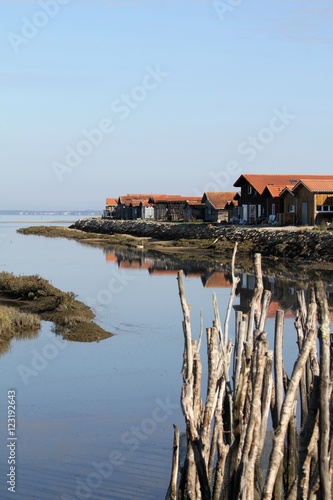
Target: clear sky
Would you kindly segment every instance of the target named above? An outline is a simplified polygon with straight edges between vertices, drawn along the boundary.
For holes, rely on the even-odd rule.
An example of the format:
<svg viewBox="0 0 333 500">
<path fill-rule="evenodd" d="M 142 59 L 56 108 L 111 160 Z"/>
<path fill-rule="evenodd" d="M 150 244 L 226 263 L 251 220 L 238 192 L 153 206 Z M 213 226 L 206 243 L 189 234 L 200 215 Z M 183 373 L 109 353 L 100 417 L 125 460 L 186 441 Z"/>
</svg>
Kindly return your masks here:
<svg viewBox="0 0 333 500">
<path fill-rule="evenodd" d="M 332 173 L 333 59 L 333 2 L 326 0 L 220 0 L 1 0 L 0 32 L 1 36 L 1 137 L 0 158 L 1 164 L 0 209 L 103 209 L 106 198 L 134 192 L 198 195 L 205 191 L 230 190 L 240 173 Z"/>
</svg>

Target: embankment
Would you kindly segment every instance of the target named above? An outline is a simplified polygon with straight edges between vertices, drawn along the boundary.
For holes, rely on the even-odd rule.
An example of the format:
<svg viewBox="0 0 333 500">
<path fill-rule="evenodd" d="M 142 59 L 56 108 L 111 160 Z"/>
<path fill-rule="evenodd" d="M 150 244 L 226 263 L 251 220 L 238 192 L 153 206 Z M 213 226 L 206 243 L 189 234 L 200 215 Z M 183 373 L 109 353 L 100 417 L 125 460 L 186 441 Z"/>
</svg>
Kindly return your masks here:
<svg viewBox="0 0 333 500">
<path fill-rule="evenodd" d="M 125 234 L 145 238 L 150 238 L 161 241 L 171 241 L 178 242 L 187 240 L 192 245 L 196 243 L 192 240 L 197 240 L 197 245 L 201 246 L 203 240 L 210 242 L 210 248 L 219 251 L 230 248 L 237 240 L 240 252 L 251 253 L 259 252 L 265 257 L 290 259 L 302 261 L 309 261 L 319 263 L 333 263 L 333 231 L 322 231 L 310 228 L 302 228 L 286 227 L 282 228 L 272 227 L 247 227 L 199 224 L 183 224 L 152 222 L 107 220 L 92 218 L 78 220 L 71 228 L 87 232 L 101 234 Z"/>
</svg>

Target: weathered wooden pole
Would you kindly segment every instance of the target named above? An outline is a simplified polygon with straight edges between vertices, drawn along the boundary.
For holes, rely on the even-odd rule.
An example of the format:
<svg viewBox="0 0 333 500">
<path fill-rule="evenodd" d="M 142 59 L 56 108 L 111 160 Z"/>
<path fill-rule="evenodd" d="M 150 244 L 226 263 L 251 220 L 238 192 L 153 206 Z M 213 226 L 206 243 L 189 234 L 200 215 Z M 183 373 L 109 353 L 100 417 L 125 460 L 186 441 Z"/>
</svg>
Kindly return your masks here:
<svg viewBox="0 0 333 500">
<path fill-rule="evenodd" d="M 276 313 L 275 326 L 274 349 L 274 362 L 275 384 L 275 404 L 277 422 L 278 420 L 279 422 L 281 410 L 284 397 L 283 374 L 283 341 L 284 319 L 284 311 L 278 310 Z"/>
<path fill-rule="evenodd" d="M 269 468 L 264 488 L 263 497 L 264 500 L 271 500 L 275 482 L 278 471 L 283 458 L 283 452 L 284 442 L 289 422 L 291 417 L 300 379 L 302 375 L 311 347 L 312 348 L 316 338 L 317 330 L 311 330 L 305 340 L 301 351 L 294 366 L 292 375 L 281 410 L 280 422 L 275 434 L 273 444 L 273 448 L 270 457 Z"/>
<path fill-rule="evenodd" d="M 319 424 L 320 429 L 319 440 L 319 469 L 321 490 L 322 498 L 330 498 L 331 492 L 330 457 L 330 411 L 332 384 L 330 378 L 330 323 L 327 300 L 323 284 L 320 280 L 315 284 L 316 296 L 318 306 L 320 357 L 320 401 Z"/>
</svg>

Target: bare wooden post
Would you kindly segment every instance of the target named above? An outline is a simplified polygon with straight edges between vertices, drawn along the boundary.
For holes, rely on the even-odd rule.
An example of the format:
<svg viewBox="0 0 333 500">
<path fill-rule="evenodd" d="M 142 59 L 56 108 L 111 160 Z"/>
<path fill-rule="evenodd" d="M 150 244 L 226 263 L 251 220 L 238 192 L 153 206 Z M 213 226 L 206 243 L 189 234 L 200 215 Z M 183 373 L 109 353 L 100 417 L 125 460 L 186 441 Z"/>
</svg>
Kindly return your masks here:
<svg viewBox="0 0 333 500">
<path fill-rule="evenodd" d="M 199 349 L 203 331 L 201 318 L 200 338 L 198 343 L 191 339 L 190 308 L 186 301 L 182 273 L 178 276 L 180 297 L 183 313 L 184 351 L 183 358 L 183 381 L 181 402 L 186 424 L 187 452 L 185 465 L 180 471 L 180 479 L 178 487 L 179 463 L 179 433 L 174 432 L 174 448 L 169 500 L 219 500 L 223 498 L 251 500 L 280 500 L 284 497 L 289 500 L 319 498 L 333 498 L 333 447 L 330 442 L 333 425 L 330 341 L 328 305 L 323 284 L 319 281 L 311 292 L 310 303 L 306 305 L 304 293 L 298 293 L 299 309 L 295 324 L 298 336 L 299 352 L 290 381 L 284 371 L 282 350 L 284 314 L 281 310 L 276 314 L 274 359 L 275 373 L 275 387 L 272 375 L 273 352 L 269 351 L 264 330 L 270 296 L 269 292 L 263 292 L 260 255 L 255 257 L 256 288 L 254 293 L 249 316 L 238 313 L 236 324 L 236 337 L 232 378 L 235 385 L 230 385 L 230 361 L 233 343 L 228 338 L 228 324 L 234 291 L 231 292 L 223 332 L 216 299 L 213 295 L 214 315 L 213 327 L 206 329 L 208 364 L 207 391 L 205 403 L 201 400 L 201 363 Z M 275 431 L 265 484 L 263 482 L 259 463 L 266 436 L 269 406 L 274 407 L 273 424 Z M 302 406 L 302 430 L 299 447 L 296 422 L 297 394 L 301 386 Z M 320 360 L 318 364 L 316 343 L 317 325 L 317 306 L 319 311 Z"/>
<path fill-rule="evenodd" d="M 320 354 L 320 403 L 319 424 L 320 428 L 319 453 L 319 468 L 321 491 L 322 498 L 330 498 L 331 492 L 331 479 L 329 466 L 330 456 L 330 406 L 332 386 L 330 379 L 330 323 L 327 300 L 323 284 L 322 282 L 316 282 L 316 298 L 318 303 Z"/>
<path fill-rule="evenodd" d="M 288 427 L 287 438 L 287 463 L 285 475 L 286 477 L 286 490 L 290 493 L 293 489 L 295 482 L 297 474 L 297 468 L 298 464 L 297 459 L 298 452 L 297 435 L 296 414 L 297 400 L 295 400 Z"/>
<path fill-rule="evenodd" d="M 190 308 L 186 302 L 184 286 L 183 282 L 183 278 L 184 274 L 182 270 L 178 274 L 178 282 L 180 299 L 184 318 L 183 323 L 183 329 L 185 340 L 185 344 L 184 353 L 186 356 L 184 359 L 184 367 L 183 367 L 185 378 L 187 379 L 191 378 L 193 366 L 192 341 L 191 329 L 190 314 Z"/>
<path fill-rule="evenodd" d="M 247 324 L 247 316 L 240 313 L 241 319 L 239 326 L 238 338 L 235 344 L 234 353 L 235 353 L 234 360 L 234 394 L 236 394 L 238 389 L 241 370 L 242 362 L 242 355 L 244 347 L 244 343 L 246 338 Z"/>
<path fill-rule="evenodd" d="M 258 328 L 259 333 L 263 332 L 265 328 L 265 326 L 268 310 L 270 304 L 272 293 L 268 290 L 264 290 L 263 297 L 261 312 L 260 317 Z"/>
<path fill-rule="evenodd" d="M 261 263 L 261 254 L 257 253 L 254 256 L 254 266 L 256 282 L 256 285 L 251 302 L 251 303 L 248 327 L 247 340 L 248 343 L 251 347 L 253 344 L 253 335 L 254 327 L 257 328 L 258 319 L 259 313 L 261 306 L 261 299 L 263 291 L 263 281 Z"/>
<path fill-rule="evenodd" d="M 224 326 L 224 344 L 227 345 L 228 341 L 228 337 L 229 321 L 232 304 L 234 300 L 235 295 L 237 286 L 240 280 L 240 278 L 235 276 L 234 272 L 235 264 L 235 260 L 237 249 L 237 243 L 236 241 L 233 252 L 231 265 L 232 273 L 232 286 L 229 298 L 226 314 Z"/>
<path fill-rule="evenodd" d="M 265 500 L 271 500 L 275 482 L 275 481 L 283 456 L 283 449 L 286 432 L 293 407 L 301 376 L 310 351 L 315 341 L 317 331 L 311 330 L 308 335 L 303 344 L 302 350 L 294 366 L 293 372 L 281 411 L 280 423 L 275 435 L 273 447 L 270 457 L 269 469 L 266 480 L 264 489 L 263 498 Z"/>
<path fill-rule="evenodd" d="M 277 421 L 279 421 L 280 417 L 281 410 L 284 397 L 283 378 L 283 339 L 284 317 L 284 311 L 279 310 L 276 312 L 275 329 L 274 354 L 274 361 L 275 383 L 275 404 Z"/>
<path fill-rule="evenodd" d="M 261 398 L 263 381 L 263 377 L 265 372 L 267 348 L 268 347 L 267 334 L 263 333 L 256 338 L 255 353 L 255 357 L 253 365 L 253 375 L 252 379 L 254 380 L 253 394 L 250 414 L 246 430 L 246 436 L 240 465 L 238 472 L 240 487 L 240 498 L 247 499 L 253 499 L 254 495 L 254 489 L 255 479 L 254 475 L 255 469 L 255 465 L 259 449 L 260 441 L 261 415 Z"/>
<path fill-rule="evenodd" d="M 317 444 L 319 432 L 318 431 L 318 412 L 320 396 L 319 385 L 319 377 L 317 376 L 314 380 L 314 384 L 310 399 L 308 415 L 300 436 L 298 472 L 298 490 L 297 497 L 304 500 L 309 498 L 309 490 L 311 470 L 310 471 L 311 461 L 317 462 L 317 458 L 318 448 Z"/>
</svg>

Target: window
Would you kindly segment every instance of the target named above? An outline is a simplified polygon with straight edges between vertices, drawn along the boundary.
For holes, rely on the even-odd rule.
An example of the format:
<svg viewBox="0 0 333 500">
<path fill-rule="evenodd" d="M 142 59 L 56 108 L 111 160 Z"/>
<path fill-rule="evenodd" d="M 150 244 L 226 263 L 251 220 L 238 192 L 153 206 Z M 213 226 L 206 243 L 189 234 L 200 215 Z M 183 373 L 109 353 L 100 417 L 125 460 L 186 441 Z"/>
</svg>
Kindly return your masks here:
<svg viewBox="0 0 333 500">
<path fill-rule="evenodd" d="M 248 194 L 252 194 L 252 186 L 250 185 L 248 185 L 247 192 Z"/>
<path fill-rule="evenodd" d="M 295 205 L 289 205 L 288 208 L 289 213 L 295 213 Z"/>
<path fill-rule="evenodd" d="M 273 215 L 275 215 L 275 203 L 272 204 L 271 213 Z"/>
<path fill-rule="evenodd" d="M 317 212 L 333 212 L 333 205 L 318 205 L 316 206 Z"/>
</svg>

